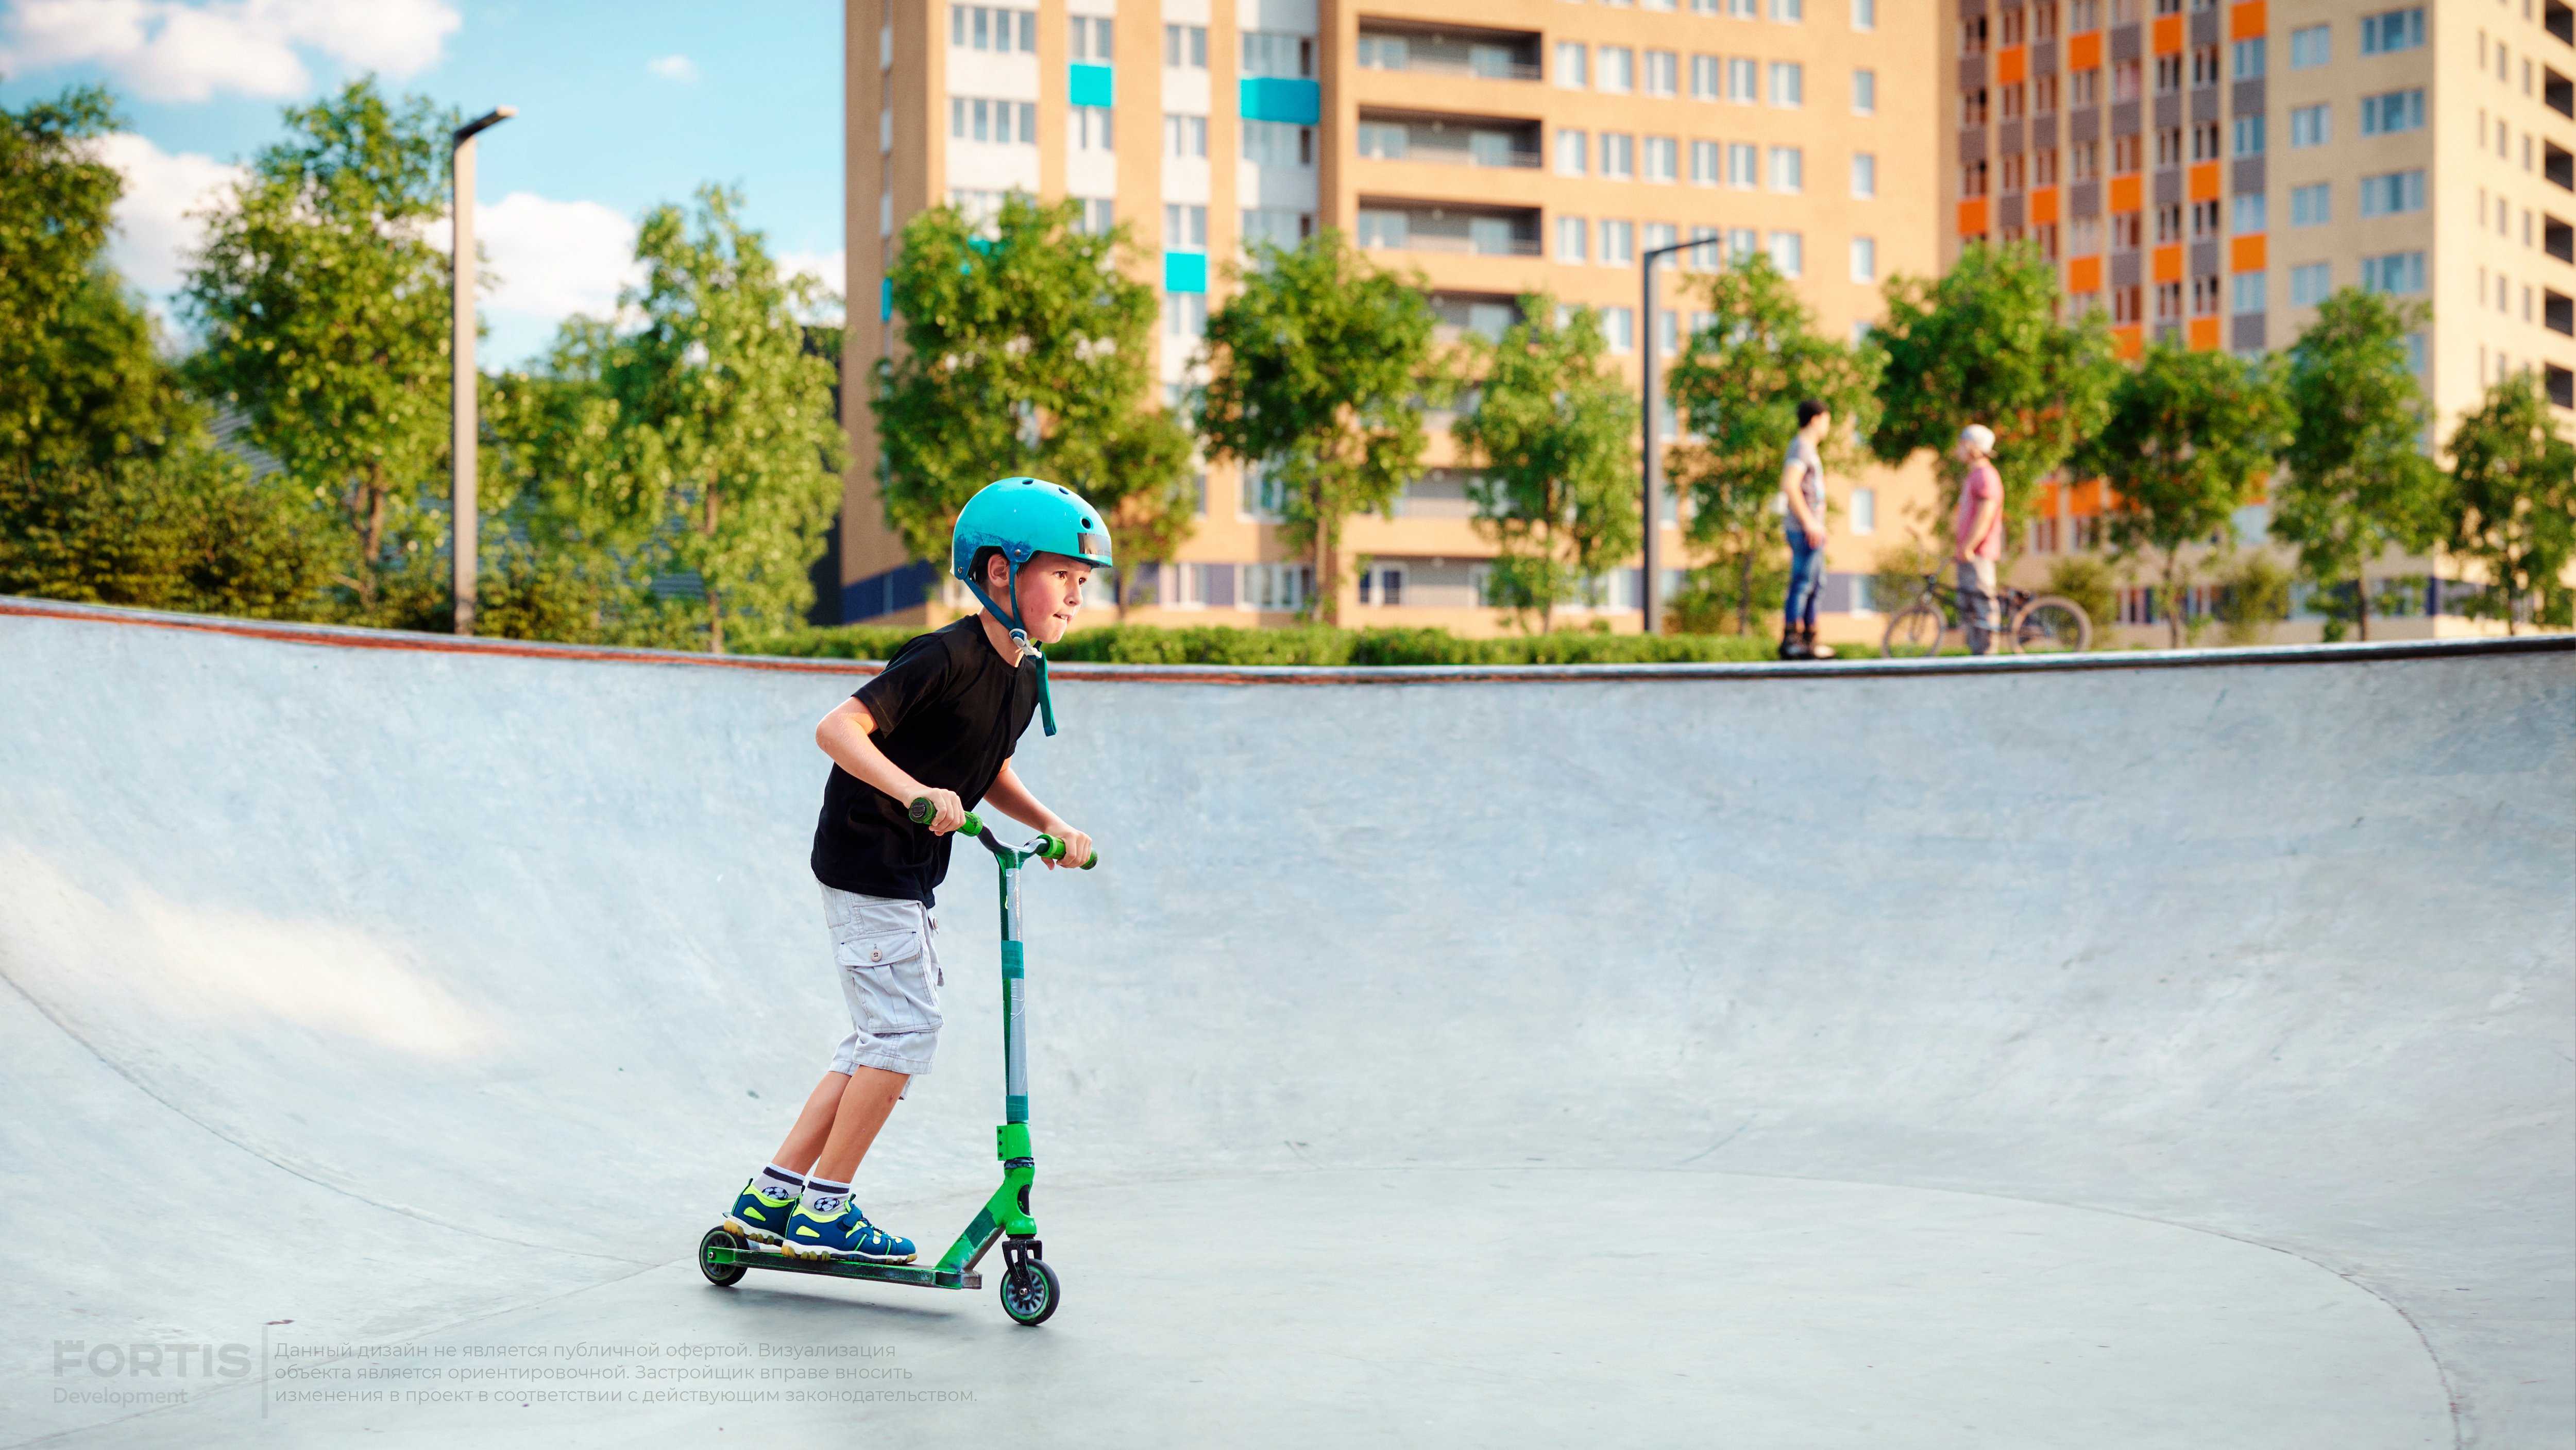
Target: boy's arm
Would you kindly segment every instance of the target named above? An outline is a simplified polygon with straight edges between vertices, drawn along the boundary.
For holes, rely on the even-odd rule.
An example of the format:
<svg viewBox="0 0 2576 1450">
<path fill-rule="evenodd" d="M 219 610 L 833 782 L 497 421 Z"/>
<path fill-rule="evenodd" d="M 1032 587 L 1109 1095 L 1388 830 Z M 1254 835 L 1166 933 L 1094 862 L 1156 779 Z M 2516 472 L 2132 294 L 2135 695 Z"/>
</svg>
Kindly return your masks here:
<svg viewBox="0 0 2576 1450">
<path fill-rule="evenodd" d="M 1061 862 L 1048 860 L 1049 867 L 1079 867 L 1091 857 L 1092 839 L 1066 822 L 1042 804 L 1016 775 L 1011 763 L 1007 759 L 985 797 L 991 804 L 1016 820 L 1065 842 L 1067 851 Z"/>
<path fill-rule="evenodd" d="M 845 699 L 818 724 L 815 735 L 817 745 L 845 772 L 907 806 L 916 798 L 928 797 L 938 809 L 929 829 L 941 835 L 956 830 L 964 818 L 964 807 L 954 792 L 922 786 L 883 754 L 871 737 L 876 723 L 868 710 L 856 697 Z"/>
</svg>

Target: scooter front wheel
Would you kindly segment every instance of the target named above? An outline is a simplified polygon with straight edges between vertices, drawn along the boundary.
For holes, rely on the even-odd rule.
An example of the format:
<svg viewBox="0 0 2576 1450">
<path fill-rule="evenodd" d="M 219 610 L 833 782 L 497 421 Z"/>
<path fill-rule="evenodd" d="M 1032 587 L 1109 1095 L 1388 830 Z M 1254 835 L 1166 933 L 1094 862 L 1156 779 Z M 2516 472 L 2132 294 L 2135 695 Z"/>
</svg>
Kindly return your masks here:
<svg viewBox="0 0 2576 1450">
<path fill-rule="evenodd" d="M 718 1262 L 712 1251 L 725 1248 L 740 1253 L 746 1246 L 742 1238 L 726 1228 L 718 1226 L 702 1237 L 699 1252 L 699 1263 L 702 1273 L 710 1283 L 719 1287 L 728 1287 L 743 1279 L 748 1269 L 738 1262 Z"/>
<path fill-rule="evenodd" d="M 1042 1259 L 1029 1258 L 1011 1265 L 1000 1279 L 999 1294 L 1004 1311 L 1017 1323 L 1031 1327 L 1041 1324 L 1054 1313 L 1060 1302 L 1060 1283 L 1054 1271 Z"/>
</svg>

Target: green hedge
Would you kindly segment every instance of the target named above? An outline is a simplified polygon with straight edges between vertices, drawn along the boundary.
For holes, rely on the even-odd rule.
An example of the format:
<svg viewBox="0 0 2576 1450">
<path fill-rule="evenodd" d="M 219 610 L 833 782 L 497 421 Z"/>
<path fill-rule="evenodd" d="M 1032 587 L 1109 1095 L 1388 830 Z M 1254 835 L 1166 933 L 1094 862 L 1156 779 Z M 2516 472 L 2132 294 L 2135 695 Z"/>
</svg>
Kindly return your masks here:
<svg viewBox="0 0 2576 1450">
<path fill-rule="evenodd" d="M 1776 643 L 1765 638 L 1727 635 L 1669 635 L 1656 637 L 1585 632 L 1466 639 L 1439 628 L 1331 629 L 1319 625 L 1271 629 L 1222 626 L 1175 627 L 1115 624 L 1078 630 L 1047 651 L 1053 661 L 1133 664 L 1383 666 L 1769 661 L 1776 658 Z M 814 658 L 885 659 L 918 629 L 855 625 L 809 629 L 739 640 L 740 652 Z M 1841 646 L 1846 657 L 1876 654 L 1873 648 Z"/>
</svg>

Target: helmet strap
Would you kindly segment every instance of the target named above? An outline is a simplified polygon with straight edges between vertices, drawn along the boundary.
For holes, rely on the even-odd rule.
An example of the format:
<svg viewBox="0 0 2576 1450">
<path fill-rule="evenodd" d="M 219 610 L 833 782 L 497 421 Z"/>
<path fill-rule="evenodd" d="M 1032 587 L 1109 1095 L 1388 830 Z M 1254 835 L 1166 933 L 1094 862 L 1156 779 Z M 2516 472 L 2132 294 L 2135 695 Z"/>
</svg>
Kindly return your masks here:
<svg viewBox="0 0 2576 1450">
<path fill-rule="evenodd" d="M 1055 736 L 1058 732 L 1052 709 L 1046 659 L 1041 648 L 1032 641 L 1015 608 L 1008 608 L 995 601 L 986 591 L 980 579 L 969 579 L 969 588 L 975 597 L 1005 623 L 1010 637 L 1024 657 L 1035 656 L 1038 666 L 1039 703 L 1045 736 Z M 1015 604 L 1017 563 L 1006 554 L 1006 591 Z"/>
</svg>

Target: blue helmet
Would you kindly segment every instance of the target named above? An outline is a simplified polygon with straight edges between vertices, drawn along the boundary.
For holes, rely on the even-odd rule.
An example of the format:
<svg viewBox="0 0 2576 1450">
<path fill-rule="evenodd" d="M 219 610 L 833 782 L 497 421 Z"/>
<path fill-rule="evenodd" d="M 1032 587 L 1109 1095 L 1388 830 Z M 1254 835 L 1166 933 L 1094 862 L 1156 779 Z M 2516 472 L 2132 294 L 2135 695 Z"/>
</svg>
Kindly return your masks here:
<svg viewBox="0 0 2576 1450">
<path fill-rule="evenodd" d="M 1014 641 L 1038 654 L 1041 705 L 1046 735 L 1056 734 L 1043 652 L 1036 651 L 1016 610 L 1016 571 L 1041 551 L 1066 556 L 1097 568 L 1113 568 L 1112 542 L 1100 512 L 1068 488 L 1032 476 L 999 479 L 978 491 L 959 512 L 952 535 L 952 574 L 1007 626 Z M 1003 602 L 988 594 L 974 564 L 987 549 L 1000 551 L 1009 564 L 1009 582 Z"/>
</svg>

